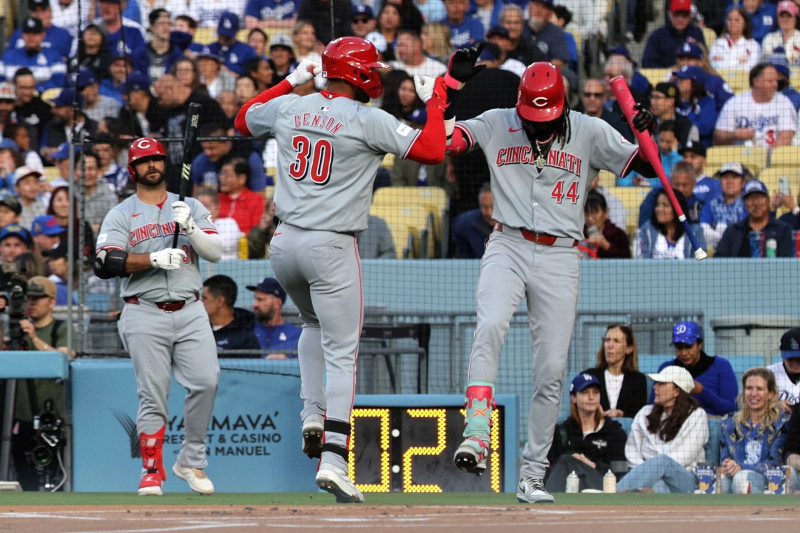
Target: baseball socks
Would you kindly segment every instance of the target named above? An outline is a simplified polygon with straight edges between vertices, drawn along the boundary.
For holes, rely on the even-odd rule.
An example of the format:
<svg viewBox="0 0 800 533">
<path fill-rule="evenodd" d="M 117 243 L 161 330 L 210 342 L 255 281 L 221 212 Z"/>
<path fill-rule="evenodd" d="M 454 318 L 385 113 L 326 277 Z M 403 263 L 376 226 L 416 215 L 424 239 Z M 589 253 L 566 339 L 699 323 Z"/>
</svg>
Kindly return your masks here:
<svg viewBox="0 0 800 533">
<path fill-rule="evenodd" d="M 364 503 L 364 498 L 362 494 L 350 479 L 347 473 L 349 454 L 348 447 L 351 428 L 350 423 L 329 419 L 325 419 L 324 424 L 324 433 L 321 459 L 316 477 L 316 483 L 319 488 L 335 495 L 337 503 Z"/>
<path fill-rule="evenodd" d="M 163 494 L 162 489 L 162 484 L 166 480 L 167 476 L 163 467 L 162 450 L 165 432 L 165 428 L 163 425 L 160 430 L 153 434 L 140 433 L 139 438 L 140 450 L 142 458 L 143 468 L 143 473 L 138 490 L 138 494 L 142 496 L 153 495 L 161 496 Z"/>
<path fill-rule="evenodd" d="M 454 459 L 457 467 L 467 472 L 479 475 L 485 471 L 490 439 L 492 409 L 495 405 L 493 383 L 475 381 L 467 383 L 465 398 L 466 415 L 465 420 L 465 427 L 463 435 L 465 439 L 456 451 Z"/>
</svg>

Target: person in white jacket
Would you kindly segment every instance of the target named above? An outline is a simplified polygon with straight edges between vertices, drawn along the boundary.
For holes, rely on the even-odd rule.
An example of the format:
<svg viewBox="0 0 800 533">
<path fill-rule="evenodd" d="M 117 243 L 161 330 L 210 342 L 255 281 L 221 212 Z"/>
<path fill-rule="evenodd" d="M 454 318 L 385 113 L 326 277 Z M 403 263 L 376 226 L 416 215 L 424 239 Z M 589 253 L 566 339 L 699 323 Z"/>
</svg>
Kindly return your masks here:
<svg viewBox="0 0 800 533">
<path fill-rule="evenodd" d="M 755 66 L 761 57 L 761 46 L 752 36 L 752 24 L 746 11 L 741 7 L 734 7 L 729 11 L 726 21 L 726 33 L 712 44 L 709 51 L 709 57 L 712 67 L 717 70 L 738 69 L 748 70 Z"/>
<path fill-rule="evenodd" d="M 705 461 L 704 447 L 709 437 L 708 421 L 705 412 L 689 394 L 694 386 L 694 380 L 686 369 L 674 365 L 663 368 L 658 374 L 648 374 L 654 381 L 654 404 L 643 407 L 635 416 L 625 447 L 625 454 L 631 469 L 617 484 L 618 491 L 623 492 L 633 491 L 663 493 L 691 493 L 695 487 L 693 470 L 697 463 Z"/>
</svg>

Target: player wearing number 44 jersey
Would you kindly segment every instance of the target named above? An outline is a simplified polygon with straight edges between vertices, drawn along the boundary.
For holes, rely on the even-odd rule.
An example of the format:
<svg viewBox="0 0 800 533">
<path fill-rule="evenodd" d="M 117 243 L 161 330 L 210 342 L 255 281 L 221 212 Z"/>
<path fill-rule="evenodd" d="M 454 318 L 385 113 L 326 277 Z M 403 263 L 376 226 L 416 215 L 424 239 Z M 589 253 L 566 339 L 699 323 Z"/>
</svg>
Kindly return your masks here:
<svg viewBox="0 0 800 533">
<path fill-rule="evenodd" d="M 442 78 L 414 77 L 417 91 L 427 108 L 427 123 L 422 131 L 409 128 L 381 109 L 362 105 L 384 91 L 376 68 L 384 68 L 372 43 L 357 37 L 342 37 L 329 43 L 322 55 L 322 75 L 328 79 L 327 91 L 302 97 L 290 93 L 293 88 L 312 79 L 320 68 L 305 60 L 284 81 L 249 101 L 239 112 L 234 123 L 240 133 L 257 137 L 272 134 L 278 143 L 278 174 L 274 200 L 280 223 L 270 244 L 270 260 L 277 279 L 300 311 L 303 329 L 298 345 L 301 385 L 304 450 L 310 457 L 321 457 L 315 483 L 336 496 L 338 502 L 363 502 L 363 496 L 347 475 L 351 412 L 354 398 L 356 357 L 363 318 L 363 301 L 361 271 L 355 234 L 366 229 L 374 178 L 386 152 L 426 164 L 437 164 L 444 159 L 446 90 Z"/>
<path fill-rule="evenodd" d="M 499 355 L 513 315 L 526 297 L 533 348 L 533 391 L 529 413 L 527 443 L 524 449 L 517 498 L 522 502 L 553 502 L 553 497 L 545 491 L 543 484 L 548 452 L 551 446 L 577 306 L 579 274 L 578 241 L 583 238 L 584 206 L 590 183 L 602 168 L 622 177 L 633 169 L 645 176 L 656 176 L 654 169 L 638 155 L 638 149 L 604 121 L 569 110 L 561 74 L 551 63 L 541 62 L 528 66 L 520 82 L 516 109 L 496 109 L 456 124 L 448 151 L 455 155 L 480 147 L 486 155 L 494 201 L 493 218 L 498 222 L 489 239 L 482 261 L 477 291 L 477 324 L 470 361 L 466 391 L 467 411 L 464 440 L 454 456 L 457 467 L 478 474 L 485 469 Z M 452 90 L 475 74 L 469 62 L 459 64 L 451 60 L 445 80 Z M 652 127 L 652 115 L 640 109 L 633 124 L 643 131 Z"/>
<path fill-rule="evenodd" d="M 97 238 L 95 274 L 102 279 L 121 277 L 121 295 L 126 302 L 118 322 L 119 333 L 133 365 L 140 400 L 137 421 L 143 467 L 138 493 L 142 495 L 161 495 L 163 482 L 167 475 L 162 463 L 162 449 L 168 416 L 167 401 L 172 371 L 179 383 L 189 391 L 184 404 L 184 441 L 171 471 L 198 493 L 211 494 L 215 488 L 203 470 L 207 465 L 205 441 L 219 379 L 219 366 L 214 338 L 206 311 L 199 299 L 202 281 L 198 265 L 198 256 L 215 263 L 221 256 L 222 243 L 208 212 L 201 203 L 189 197 L 183 203 L 176 194 L 167 193 L 164 174 L 166 153 L 162 145 L 153 138 L 142 138 L 133 142 L 129 151 L 129 172 L 136 185 L 136 193 L 115 207 L 106 215 Z M 176 225 L 181 227 L 177 247 L 171 248 Z"/>
</svg>

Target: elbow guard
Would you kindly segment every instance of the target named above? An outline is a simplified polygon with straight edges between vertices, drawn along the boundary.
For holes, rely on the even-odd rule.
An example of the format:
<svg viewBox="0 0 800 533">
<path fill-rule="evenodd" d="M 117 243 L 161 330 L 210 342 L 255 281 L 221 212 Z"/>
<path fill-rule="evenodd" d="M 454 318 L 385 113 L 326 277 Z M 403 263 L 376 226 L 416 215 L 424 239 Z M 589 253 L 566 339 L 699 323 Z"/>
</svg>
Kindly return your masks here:
<svg viewBox="0 0 800 533">
<path fill-rule="evenodd" d="M 116 249 L 108 250 L 104 248 L 97 252 L 94 264 L 94 272 L 97 277 L 101 279 L 109 279 L 115 277 L 123 277 L 127 276 L 125 269 L 125 264 L 128 256 L 127 252 Z"/>
</svg>

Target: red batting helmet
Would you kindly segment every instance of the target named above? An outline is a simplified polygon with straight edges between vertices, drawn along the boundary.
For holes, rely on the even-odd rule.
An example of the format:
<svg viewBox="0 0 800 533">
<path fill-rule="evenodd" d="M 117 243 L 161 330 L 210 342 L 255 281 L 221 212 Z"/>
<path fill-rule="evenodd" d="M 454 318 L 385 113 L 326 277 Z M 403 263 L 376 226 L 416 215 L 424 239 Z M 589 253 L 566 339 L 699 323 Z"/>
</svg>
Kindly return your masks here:
<svg viewBox="0 0 800 533">
<path fill-rule="evenodd" d="M 387 64 L 378 61 L 378 52 L 372 43 L 364 39 L 356 37 L 341 37 L 329 43 L 322 54 L 322 62 L 323 76 L 332 79 L 340 79 L 348 82 L 362 90 L 371 98 L 377 98 L 383 93 L 383 87 L 381 77 L 372 69 L 379 68 L 390 68 Z"/>
<path fill-rule="evenodd" d="M 138 160 L 153 157 L 161 157 L 166 159 L 167 155 L 162 144 L 156 139 L 149 137 L 143 137 L 133 142 L 129 148 L 128 157 L 128 170 L 132 181 L 135 181 L 136 177 L 135 171 L 132 165 Z"/>
<path fill-rule="evenodd" d="M 522 119 L 535 122 L 544 122 L 553 120 L 562 115 L 565 101 L 565 90 L 562 76 L 558 68 L 548 62 L 535 62 L 526 69 L 521 79 L 518 92 L 518 99 L 516 107 L 517 113 Z"/>
</svg>

